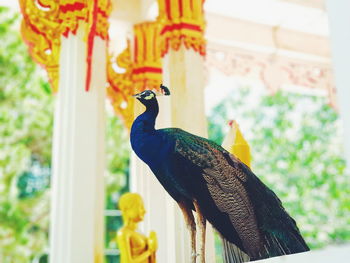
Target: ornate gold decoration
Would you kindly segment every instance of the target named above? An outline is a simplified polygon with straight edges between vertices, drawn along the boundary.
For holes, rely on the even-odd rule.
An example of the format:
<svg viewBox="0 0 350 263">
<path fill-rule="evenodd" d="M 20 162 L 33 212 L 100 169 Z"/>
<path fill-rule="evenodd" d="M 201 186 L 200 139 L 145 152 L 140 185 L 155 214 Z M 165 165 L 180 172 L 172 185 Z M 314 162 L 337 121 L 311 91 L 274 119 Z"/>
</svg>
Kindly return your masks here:
<svg viewBox="0 0 350 263">
<path fill-rule="evenodd" d="M 87 61 L 88 71 L 87 75 L 89 75 L 89 68 L 91 64 L 91 55 L 93 44 L 93 40 L 96 35 L 104 39 L 108 39 L 108 17 L 111 10 L 111 0 L 95 0 L 91 1 L 85 0 L 62 0 L 58 1 L 52 0 L 19 0 L 20 5 L 23 17 L 21 28 L 22 37 L 29 47 L 29 51 L 33 59 L 47 70 L 53 91 L 56 92 L 58 88 L 59 73 L 59 60 L 61 39 L 61 35 L 68 36 L 69 32 L 75 34 L 80 21 L 86 22 L 87 26 L 87 40 L 88 44 L 87 53 Z M 87 90 L 89 83 L 87 80 Z"/>
<path fill-rule="evenodd" d="M 146 89 L 158 89 L 162 81 L 162 73 L 160 47 L 160 25 L 155 22 L 145 22 L 134 26 L 134 31 L 133 48 L 132 53 L 130 42 L 128 43 L 128 47 L 116 58 L 110 57 L 107 67 L 107 74 L 109 85 L 107 89 L 107 93 L 112 102 L 112 104 L 117 115 L 121 117 L 127 127 L 130 128 L 134 117 L 134 100 L 133 95 Z M 118 72 L 113 68 L 117 68 L 125 72 Z"/>
<path fill-rule="evenodd" d="M 58 85 L 58 68 L 60 45 L 60 31 L 61 25 L 58 20 L 59 8 L 59 4 L 53 1 L 41 1 L 35 2 L 31 0 L 19 0 L 23 16 L 23 19 L 21 25 L 21 31 L 23 39 L 28 45 L 30 54 L 34 60 L 47 70 L 53 91 L 57 91 Z"/>
<path fill-rule="evenodd" d="M 117 115 L 121 116 L 127 127 L 130 128 L 134 117 L 134 99 L 130 96 L 146 89 L 158 89 L 162 81 L 162 72 L 161 57 L 167 53 L 170 47 L 178 51 L 182 43 L 186 48 L 194 50 L 202 55 L 206 54 L 205 53 L 204 24 L 203 5 L 203 0 L 158 0 L 160 14 L 156 22 L 145 22 L 134 26 L 134 34 L 133 45 L 129 45 L 127 49 L 119 55 L 118 59 L 112 58 L 107 66 L 109 85 L 107 91 Z M 118 73 L 113 70 L 113 65 L 124 69 L 125 73 Z"/>
<path fill-rule="evenodd" d="M 178 50 L 183 43 L 187 49 L 191 48 L 202 55 L 205 55 L 205 50 L 206 42 L 204 38 L 204 32 L 205 24 L 203 8 L 204 0 L 158 0 L 159 10 L 159 14 L 158 21 L 162 24 L 161 35 L 162 39 L 161 50 L 162 57 L 168 52 L 170 46 L 173 50 Z"/>
<path fill-rule="evenodd" d="M 182 43 L 188 49 L 192 49 L 204 56 L 206 43 L 204 37 L 204 29 L 203 0 L 158 0 L 160 14 L 156 22 L 145 22 L 134 26 L 134 38 L 132 48 L 132 56 L 130 52 L 130 46 L 113 62 L 108 62 L 108 78 L 110 86 L 107 91 L 116 112 L 124 121 L 126 126 L 130 128 L 134 117 L 134 99 L 130 96 L 146 89 L 157 89 L 162 81 L 162 74 L 161 57 L 167 53 L 170 47 L 178 51 Z M 121 74 L 114 71 L 112 67 L 113 63 L 117 63 L 120 68 L 124 68 L 125 73 Z"/>
</svg>

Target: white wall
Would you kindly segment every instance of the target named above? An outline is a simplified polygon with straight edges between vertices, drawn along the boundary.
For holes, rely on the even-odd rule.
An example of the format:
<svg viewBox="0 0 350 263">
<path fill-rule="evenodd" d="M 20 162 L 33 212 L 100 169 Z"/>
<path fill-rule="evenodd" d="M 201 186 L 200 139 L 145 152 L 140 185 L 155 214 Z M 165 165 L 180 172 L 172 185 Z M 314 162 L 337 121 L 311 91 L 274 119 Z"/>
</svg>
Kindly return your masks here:
<svg viewBox="0 0 350 263">
<path fill-rule="evenodd" d="M 337 98 L 339 106 L 339 111 L 340 115 L 343 120 L 344 134 L 345 155 L 349 171 L 350 161 L 350 88 L 350 0 L 326 0 L 329 19 L 331 48 L 337 93 Z"/>
</svg>

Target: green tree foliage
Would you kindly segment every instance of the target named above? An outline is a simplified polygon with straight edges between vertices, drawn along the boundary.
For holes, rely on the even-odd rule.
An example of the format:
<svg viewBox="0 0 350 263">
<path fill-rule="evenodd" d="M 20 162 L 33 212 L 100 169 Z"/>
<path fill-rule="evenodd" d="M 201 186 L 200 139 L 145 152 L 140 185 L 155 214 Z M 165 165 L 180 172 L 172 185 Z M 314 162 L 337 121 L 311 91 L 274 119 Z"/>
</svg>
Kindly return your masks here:
<svg viewBox="0 0 350 263">
<path fill-rule="evenodd" d="M 130 148 L 128 131 L 123 127 L 121 121 L 114 115 L 110 114 L 107 126 L 107 143 L 106 147 L 107 149 L 108 171 L 106 178 L 106 209 L 113 210 L 118 209 L 117 205 L 120 195 L 129 190 L 128 178 L 129 172 L 129 166 Z M 117 248 L 116 239 L 116 232 L 122 225 L 122 220 L 121 216 L 107 216 L 105 222 L 106 225 L 105 248 Z M 119 262 L 119 256 L 106 256 L 106 263 Z"/>
<path fill-rule="evenodd" d="M 129 161 L 131 149 L 130 150 L 129 137 L 128 130 L 124 127 L 120 119 L 111 112 L 108 116 L 106 131 L 107 140 L 106 144 L 108 173 L 107 171 L 106 184 L 107 199 L 106 208 L 109 209 L 117 209 L 116 204 L 119 199 L 120 195 L 125 192 L 129 189 L 128 179 L 129 169 Z"/>
<path fill-rule="evenodd" d="M 47 236 L 48 194 L 45 190 L 49 182 L 48 178 L 51 154 L 52 110 L 52 104 L 53 100 L 48 83 L 42 77 L 42 73 L 32 61 L 18 33 L 19 23 L 19 16 L 6 8 L 0 7 L 0 14 L 0 126 L 0 254 L 1 262 L 27 262 L 37 253 L 42 251 L 47 243 Z"/>
<path fill-rule="evenodd" d="M 53 125 L 53 108 L 54 96 L 47 81 L 45 72 L 31 60 L 26 47 L 19 34 L 19 27 L 20 15 L 11 11 L 7 8 L 0 7 L 0 37 L 1 41 L 0 50 L 0 263 L 29 263 L 34 258 L 46 252 L 48 245 L 49 189 L 51 158 L 51 148 Z M 110 112 L 107 117 L 106 145 L 107 155 L 106 192 L 107 208 L 114 208 L 120 192 L 127 190 L 128 161 L 130 152 L 127 133 L 120 121 Z M 112 233 L 107 231 L 108 236 Z"/>
<path fill-rule="evenodd" d="M 350 178 L 345 172 L 345 163 L 342 157 L 342 132 L 337 113 L 331 107 L 326 104 L 326 99 L 321 97 L 301 95 L 284 92 L 279 92 L 273 96 L 265 95 L 247 88 L 242 88 L 236 90 L 213 109 L 209 117 L 209 137 L 221 143 L 227 128 L 227 119 L 236 119 L 240 124 L 241 128 L 251 147 L 253 171 L 279 196 L 287 210 L 296 220 L 299 227 L 308 244 L 313 248 L 318 248 L 330 244 L 345 242 L 350 240 Z"/>
</svg>

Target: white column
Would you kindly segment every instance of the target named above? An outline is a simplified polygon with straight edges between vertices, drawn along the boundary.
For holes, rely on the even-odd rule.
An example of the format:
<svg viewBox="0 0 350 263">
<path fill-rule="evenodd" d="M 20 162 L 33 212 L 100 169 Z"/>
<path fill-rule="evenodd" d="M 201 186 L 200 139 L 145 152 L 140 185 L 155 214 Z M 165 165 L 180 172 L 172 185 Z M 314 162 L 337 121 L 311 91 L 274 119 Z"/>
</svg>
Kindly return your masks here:
<svg viewBox="0 0 350 263">
<path fill-rule="evenodd" d="M 50 263 L 90 263 L 103 262 L 104 228 L 104 188 L 105 150 L 105 90 L 106 76 L 105 68 L 106 42 L 97 37 L 95 38 L 92 63 L 92 75 L 90 91 L 85 92 L 86 57 L 85 26 L 80 26 L 76 35 L 71 34 L 66 38 L 62 37 L 60 61 L 60 78 L 59 89 L 56 100 L 53 147 L 53 172 L 51 186 L 50 256 Z"/>
<path fill-rule="evenodd" d="M 197 52 L 191 49 L 187 49 L 182 45 L 178 51 L 170 49 L 163 59 L 163 84 L 169 88 L 171 92 L 171 105 L 166 117 L 172 121 L 170 127 L 178 127 L 192 133 L 203 137 L 207 137 L 207 125 L 205 113 L 204 89 L 205 85 L 204 80 L 204 57 Z M 182 213 L 175 202 L 173 201 L 168 204 L 171 209 L 174 216 L 169 222 L 173 221 L 173 227 L 176 234 L 176 240 L 175 247 L 176 253 L 174 262 L 190 262 L 190 249 L 189 232 L 185 225 Z M 208 222 L 206 234 L 206 262 L 215 262 L 215 252 L 213 230 Z"/>
<path fill-rule="evenodd" d="M 348 169 L 350 165 L 350 98 L 350 0 L 327 0 L 326 3 L 329 17 L 330 33 L 331 47 L 335 76 L 335 80 L 337 92 L 337 98 L 339 106 L 340 115 L 343 120 L 344 133 L 345 155 L 347 161 Z"/>
<path fill-rule="evenodd" d="M 158 98 L 160 110 L 156 125 L 157 128 L 174 127 L 179 127 L 198 135 L 207 136 L 207 130 L 204 106 L 204 78 L 203 57 L 192 50 L 182 48 L 178 51 L 170 50 L 163 60 L 163 83 L 170 88 L 171 96 Z M 158 236 L 159 248 L 157 255 L 158 262 L 177 263 L 179 262 L 184 263 L 190 262 L 190 257 L 191 249 L 189 238 L 189 233 L 185 225 L 183 216 L 175 201 L 168 195 L 152 173 L 149 168 L 133 155 L 132 162 L 132 179 L 131 188 L 142 195 L 144 199 L 147 212 L 142 229 L 147 235 L 150 230 L 155 230 Z M 207 226 L 207 247 L 206 254 L 208 263 L 215 262 L 214 238 L 211 226 Z M 138 102 L 136 111 L 138 115 L 142 111 Z"/>
<path fill-rule="evenodd" d="M 191 49 L 187 49 L 182 45 L 178 51 L 170 49 L 163 59 L 163 84 L 169 88 L 171 93 L 171 101 L 173 105 L 171 109 L 172 127 L 178 127 L 200 136 L 207 137 L 207 126 L 205 114 L 204 99 L 204 89 L 205 85 L 204 80 L 204 58 L 198 53 Z"/>
</svg>

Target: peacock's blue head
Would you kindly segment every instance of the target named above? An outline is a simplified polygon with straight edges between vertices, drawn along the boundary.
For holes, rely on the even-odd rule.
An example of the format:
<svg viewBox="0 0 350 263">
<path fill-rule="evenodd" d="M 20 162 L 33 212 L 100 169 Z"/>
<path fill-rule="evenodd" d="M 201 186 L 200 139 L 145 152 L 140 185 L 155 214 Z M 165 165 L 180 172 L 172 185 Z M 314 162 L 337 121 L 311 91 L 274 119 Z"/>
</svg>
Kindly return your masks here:
<svg viewBox="0 0 350 263">
<path fill-rule="evenodd" d="M 157 102 L 156 98 L 157 94 L 153 91 L 149 90 L 146 90 L 142 92 L 134 95 L 133 96 L 138 99 L 141 103 L 147 107 Z M 170 95 L 170 92 L 168 88 L 162 85 L 160 87 L 161 93 L 158 95 L 166 95 L 166 96 Z"/>
<path fill-rule="evenodd" d="M 138 99 L 141 103 L 147 107 L 148 106 L 155 103 L 156 101 L 156 96 L 155 92 L 154 92 L 150 90 L 146 90 L 142 92 L 134 95 L 133 96 Z"/>
</svg>

